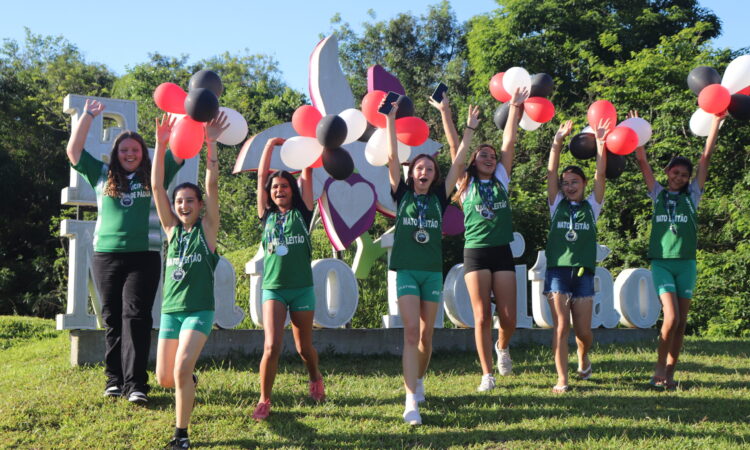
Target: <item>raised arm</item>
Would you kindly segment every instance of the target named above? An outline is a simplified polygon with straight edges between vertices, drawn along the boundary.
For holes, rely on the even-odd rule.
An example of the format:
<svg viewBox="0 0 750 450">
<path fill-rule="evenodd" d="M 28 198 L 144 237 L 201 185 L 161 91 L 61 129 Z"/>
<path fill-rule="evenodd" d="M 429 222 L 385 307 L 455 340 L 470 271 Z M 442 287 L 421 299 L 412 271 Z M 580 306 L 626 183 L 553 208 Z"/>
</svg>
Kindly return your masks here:
<svg viewBox="0 0 750 450">
<path fill-rule="evenodd" d="M 312 211 L 314 207 L 313 180 L 312 167 L 308 167 L 301 171 L 300 180 L 300 185 L 301 195 L 302 199 L 308 210 Z"/>
<path fill-rule="evenodd" d="M 151 171 L 151 185 L 154 201 L 160 221 L 164 230 L 168 237 L 171 237 L 172 231 L 177 224 L 178 220 L 172 211 L 167 192 L 164 186 L 164 177 L 166 148 L 169 141 L 172 129 L 176 120 L 171 114 L 163 114 L 161 121 L 157 118 L 156 120 L 156 146 Z"/>
<path fill-rule="evenodd" d="M 702 154 L 698 165 L 696 177 L 700 189 L 703 190 L 707 176 L 711 156 L 717 141 L 719 128 L 725 116 L 714 116 L 712 122 L 708 137 L 707 138 L 704 150 Z"/>
<path fill-rule="evenodd" d="M 594 193 L 596 202 L 600 204 L 603 202 L 606 183 L 606 172 L 607 158 L 605 146 L 605 142 L 610 129 L 610 119 L 605 120 L 600 120 L 595 133 L 597 148 L 596 170 L 594 178 Z"/>
<path fill-rule="evenodd" d="M 269 176 L 270 165 L 274 146 L 281 145 L 285 142 L 285 139 L 276 137 L 268 140 L 264 148 L 260 161 L 258 169 L 257 204 L 257 211 L 258 217 L 262 217 L 268 205 L 268 197 L 265 191 L 265 186 Z"/>
<path fill-rule="evenodd" d="M 653 191 L 656 181 L 651 167 L 648 161 L 644 146 L 638 146 L 635 151 L 635 158 L 645 182 L 649 193 Z M 629 118 L 634 117 L 638 117 L 637 111 L 631 110 L 627 116 Z"/>
<path fill-rule="evenodd" d="M 550 152 L 548 164 L 547 184 L 548 196 L 548 204 L 552 205 L 559 191 L 558 173 L 560 156 L 561 150 L 564 140 L 571 132 L 573 123 L 572 120 L 568 120 L 560 125 L 554 137 Z"/>
<path fill-rule="evenodd" d="M 479 123 L 479 115 L 480 111 L 478 106 L 468 105 L 467 123 L 462 140 L 459 146 L 457 154 L 446 177 L 445 185 L 446 197 L 449 197 L 455 187 L 457 181 L 461 176 L 465 176 L 466 160 L 466 156 L 472 140 L 474 132 Z"/>
<path fill-rule="evenodd" d="M 224 112 L 220 112 L 218 116 L 206 124 L 206 144 L 207 148 L 205 185 L 206 189 L 205 204 L 206 209 L 203 219 L 203 227 L 207 242 L 210 251 L 215 251 L 217 244 L 217 238 L 220 220 L 219 213 L 219 202 L 218 181 L 219 171 L 216 141 L 229 126 L 227 118 Z"/>
<path fill-rule="evenodd" d="M 508 118 L 504 129 L 501 150 L 501 163 L 510 177 L 514 156 L 518 124 L 520 120 L 522 113 L 521 107 L 523 103 L 529 96 L 529 91 L 525 88 L 517 88 L 513 94 L 510 102 L 511 104 Z"/>
<path fill-rule="evenodd" d="M 94 119 L 97 116 L 104 110 L 104 105 L 97 100 L 87 99 L 84 105 L 83 112 L 79 117 L 71 132 L 71 136 L 68 142 L 66 152 L 71 164 L 77 165 L 84 147 L 87 134 Z"/>
<path fill-rule="evenodd" d="M 391 187 L 391 192 L 395 193 L 401 180 L 401 168 L 398 156 L 398 146 L 395 125 L 395 116 L 398 109 L 398 104 L 394 101 L 391 111 L 386 116 L 386 123 L 387 143 L 389 151 L 388 167 L 389 169 L 389 179 Z"/>
<path fill-rule="evenodd" d="M 447 93 L 444 93 L 443 98 L 441 102 L 436 102 L 432 97 L 428 97 L 429 104 L 440 111 L 443 128 L 448 142 L 451 156 L 451 162 L 455 161 L 457 150 L 459 144 L 457 131 L 453 121 L 452 112 Z"/>
</svg>

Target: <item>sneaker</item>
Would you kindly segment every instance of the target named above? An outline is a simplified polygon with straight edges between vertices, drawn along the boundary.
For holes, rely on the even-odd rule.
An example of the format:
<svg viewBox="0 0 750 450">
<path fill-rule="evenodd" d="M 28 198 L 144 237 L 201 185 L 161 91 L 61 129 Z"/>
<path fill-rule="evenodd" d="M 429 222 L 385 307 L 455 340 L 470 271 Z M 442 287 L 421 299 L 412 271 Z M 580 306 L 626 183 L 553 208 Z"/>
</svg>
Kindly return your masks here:
<svg viewBox="0 0 750 450">
<path fill-rule="evenodd" d="M 496 382 L 494 376 L 491 374 L 484 374 L 482 378 L 480 385 L 477 387 L 477 391 L 480 392 L 490 391 L 496 387 Z"/>
<path fill-rule="evenodd" d="M 499 374 L 505 376 L 511 374 L 512 370 L 512 362 L 509 351 L 508 349 L 501 349 L 499 346 L 499 340 L 495 346 L 496 353 L 497 357 L 497 365 Z"/>
<path fill-rule="evenodd" d="M 309 382 L 309 394 L 312 399 L 317 402 L 322 402 L 325 398 L 325 390 L 323 381 L 322 377 L 317 380 Z"/>
<path fill-rule="evenodd" d="M 169 449 L 185 449 L 190 448 L 190 443 L 188 438 L 178 438 L 174 437 L 167 445 L 166 448 Z"/>
<path fill-rule="evenodd" d="M 270 399 L 263 402 L 259 402 L 256 407 L 253 413 L 252 418 L 256 420 L 256 421 L 260 421 L 264 420 L 268 417 L 270 413 L 271 403 Z"/>
<path fill-rule="evenodd" d="M 412 425 L 421 425 L 422 421 L 421 416 L 418 409 L 418 405 L 416 401 L 412 402 L 407 402 L 405 408 L 403 415 L 404 420 L 407 424 Z"/>
<path fill-rule="evenodd" d="M 129 394 L 128 399 L 128 401 L 135 404 L 145 404 L 148 402 L 148 398 L 146 394 L 140 391 L 133 391 Z"/>
<path fill-rule="evenodd" d="M 424 379 L 417 379 L 417 381 L 414 396 L 415 394 L 415 399 L 417 403 L 420 403 L 425 402 L 425 394 Z"/>
<path fill-rule="evenodd" d="M 107 388 L 106 388 L 103 395 L 106 397 L 110 397 L 114 398 L 121 397 L 122 395 L 122 389 L 118 386 L 111 386 Z"/>
</svg>

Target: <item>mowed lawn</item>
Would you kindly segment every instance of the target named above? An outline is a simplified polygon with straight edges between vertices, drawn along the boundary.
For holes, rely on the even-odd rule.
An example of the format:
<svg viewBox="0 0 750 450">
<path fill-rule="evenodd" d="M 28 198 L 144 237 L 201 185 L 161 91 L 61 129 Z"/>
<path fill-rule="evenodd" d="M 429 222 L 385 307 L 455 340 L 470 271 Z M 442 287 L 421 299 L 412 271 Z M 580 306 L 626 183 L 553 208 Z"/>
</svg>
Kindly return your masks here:
<svg viewBox="0 0 750 450">
<path fill-rule="evenodd" d="M 423 427 L 411 427 L 402 423 L 403 391 L 399 357 L 387 356 L 367 357 L 321 354 L 321 365 L 327 388 L 327 401 L 318 406 L 308 398 L 305 372 L 299 358 L 283 358 L 275 387 L 271 417 L 262 424 L 249 418 L 258 397 L 258 357 L 200 361 L 197 370 L 200 376 L 197 404 L 189 434 L 195 448 L 246 448 L 251 447 L 336 448 L 464 447 L 483 448 L 750 448 L 750 339 L 716 340 L 689 338 L 678 374 L 679 388 L 673 392 L 654 391 L 647 386 L 654 359 L 654 341 L 633 345 L 596 346 L 593 353 L 594 375 L 590 382 L 571 381 L 573 391 L 561 396 L 549 392 L 556 379 L 549 347 L 513 347 L 514 375 L 499 379 L 499 388 L 487 393 L 476 393 L 480 375 L 475 353 L 435 353 L 426 382 L 427 401 L 422 408 Z M 153 388 L 148 407 L 139 407 L 122 400 L 103 399 L 103 366 L 71 367 L 68 361 L 69 346 L 67 333 L 54 331 L 54 322 L 28 318 L 0 317 L 0 447 L 41 448 L 160 448 L 170 439 L 174 424 L 173 391 Z M 576 367 L 571 354 L 571 371 Z"/>
</svg>

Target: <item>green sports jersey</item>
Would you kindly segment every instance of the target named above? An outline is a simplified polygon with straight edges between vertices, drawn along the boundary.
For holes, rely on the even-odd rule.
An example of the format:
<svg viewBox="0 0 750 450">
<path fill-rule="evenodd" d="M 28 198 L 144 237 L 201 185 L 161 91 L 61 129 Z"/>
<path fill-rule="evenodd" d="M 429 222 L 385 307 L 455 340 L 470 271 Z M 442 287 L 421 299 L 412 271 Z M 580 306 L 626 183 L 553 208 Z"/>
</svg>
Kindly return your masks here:
<svg viewBox="0 0 750 450">
<path fill-rule="evenodd" d="M 84 150 L 81 154 L 78 164 L 71 166 L 83 176 L 94 189 L 96 195 L 98 212 L 94 238 L 94 251 L 99 252 L 126 252 L 161 251 L 161 229 L 151 197 L 151 191 L 144 188 L 142 181 L 133 176 L 130 177 L 128 193 L 122 193 L 118 199 L 103 194 L 108 180 L 109 166 L 96 158 Z M 165 189 L 180 168 L 171 155 L 170 151 L 165 158 L 165 184 Z"/>
<path fill-rule="evenodd" d="M 396 192 L 392 194 L 398 205 L 394 241 L 389 264 L 389 270 L 403 269 L 442 272 L 442 215 L 448 203 L 445 193 L 444 185 L 437 186 L 432 193 L 419 196 L 402 181 Z M 415 234 L 420 228 L 420 223 L 418 202 L 423 202 L 425 212 L 422 221 L 423 230 L 429 235 L 429 240 L 425 243 L 420 243 L 415 240 Z"/>
<path fill-rule="evenodd" d="M 696 199 L 700 199 L 700 194 L 692 192 L 698 189 L 694 182 L 688 188 L 686 192 L 673 193 L 656 184 L 652 197 L 654 201 L 654 210 L 651 222 L 652 226 L 649 245 L 648 259 L 695 259 L 697 244 L 697 208 Z"/>
<path fill-rule="evenodd" d="M 283 215 L 278 211 L 267 210 L 263 217 L 264 229 L 262 244 L 264 250 L 263 289 L 286 289 L 308 287 L 313 285 L 311 264 L 312 252 L 308 228 L 312 218 L 312 211 L 301 211 L 297 208 L 293 208 Z"/>
<path fill-rule="evenodd" d="M 188 233 L 180 222 L 174 229 L 171 236 L 167 252 L 162 312 L 166 313 L 214 310 L 214 272 L 220 258 L 216 251 L 210 252 L 201 222 L 199 220 Z"/>
<path fill-rule="evenodd" d="M 561 267 L 584 267 L 594 272 L 596 267 L 596 241 L 597 237 L 596 216 L 589 199 L 574 203 L 563 197 L 558 202 L 551 219 L 551 226 L 548 235 L 545 253 L 548 268 Z"/>
<path fill-rule="evenodd" d="M 480 180 L 472 179 L 462 203 L 464 213 L 465 237 L 464 248 L 483 248 L 499 246 L 509 244 L 513 239 L 512 217 L 507 190 L 499 180 L 494 176 L 489 180 Z"/>
</svg>

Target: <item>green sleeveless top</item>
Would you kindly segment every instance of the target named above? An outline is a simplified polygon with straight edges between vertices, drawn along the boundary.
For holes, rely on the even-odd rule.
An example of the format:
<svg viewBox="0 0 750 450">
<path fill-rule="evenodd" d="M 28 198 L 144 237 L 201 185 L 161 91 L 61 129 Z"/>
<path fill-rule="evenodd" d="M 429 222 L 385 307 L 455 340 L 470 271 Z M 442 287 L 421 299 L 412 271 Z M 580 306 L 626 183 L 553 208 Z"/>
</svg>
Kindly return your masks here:
<svg viewBox="0 0 750 450">
<path fill-rule="evenodd" d="M 443 183 L 435 187 L 432 193 L 419 196 L 401 180 L 396 192 L 391 194 L 398 204 L 394 240 L 388 269 L 393 270 L 403 269 L 442 272 L 442 216 L 448 204 Z M 424 230 L 430 238 L 424 243 L 420 243 L 415 240 L 415 233 L 420 229 Z M 425 210 L 420 221 L 419 209 Z"/>
<path fill-rule="evenodd" d="M 263 289 L 287 289 L 313 286 L 311 263 L 312 251 L 309 233 L 309 227 L 312 217 L 312 211 L 302 211 L 296 208 L 292 208 L 285 214 L 267 209 L 262 220 L 264 224 L 264 230 L 262 243 L 264 251 Z"/>
<path fill-rule="evenodd" d="M 561 267 L 583 267 L 594 272 L 596 267 L 596 241 L 597 235 L 596 222 L 601 205 L 597 205 L 596 212 L 592 204 L 597 204 L 593 193 L 586 199 L 579 203 L 573 203 L 566 199 L 562 193 L 558 192 L 558 196 L 555 201 L 556 205 L 552 214 L 550 230 L 548 234 L 547 243 L 545 252 L 548 268 Z"/>
<path fill-rule="evenodd" d="M 512 215 L 507 190 L 508 179 L 503 166 L 498 163 L 498 169 L 490 180 L 471 179 L 469 187 L 462 201 L 464 216 L 465 234 L 465 248 L 483 248 L 500 246 L 509 244 L 513 239 Z M 502 171 L 502 175 L 498 176 L 499 171 Z"/>
<path fill-rule="evenodd" d="M 174 228 L 167 251 L 162 313 L 214 310 L 214 272 L 219 260 L 218 252 L 210 252 L 200 219 L 189 232 L 185 231 L 181 222 Z"/>
<path fill-rule="evenodd" d="M 687 192 L 673 193 L 669 192 L 657 183 L 651 196 L 654 202 L 654 211 L 651 222 L 652 226 L 650 237 L 648 259 L 695 259 L 697 244 L 697 205 L 701 195 L 695 181 L 688 187 Z"/>
</svg>

